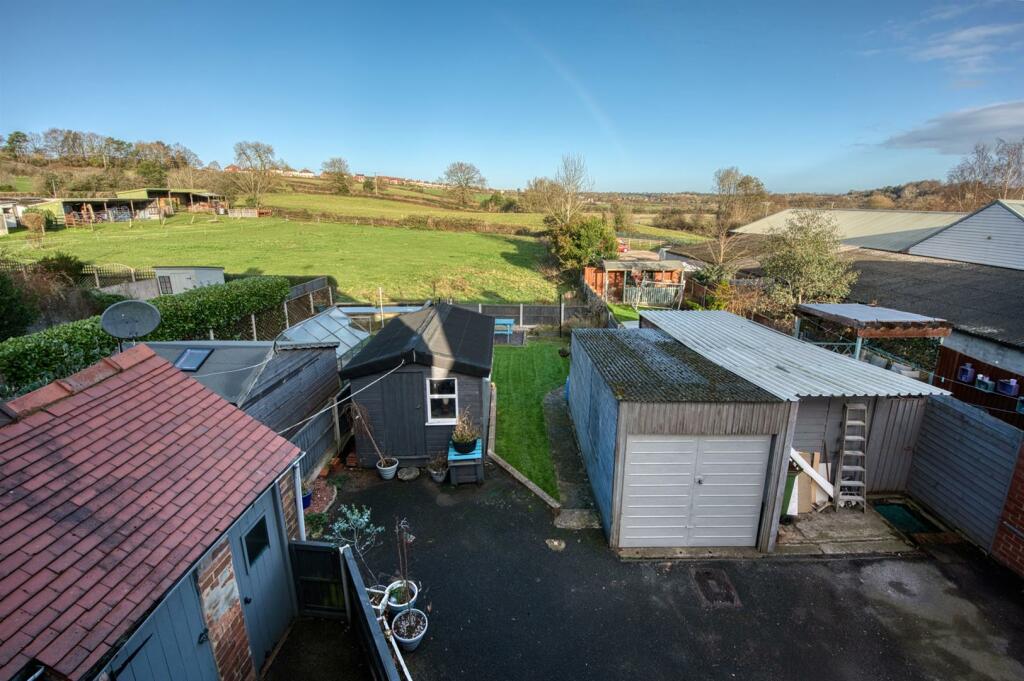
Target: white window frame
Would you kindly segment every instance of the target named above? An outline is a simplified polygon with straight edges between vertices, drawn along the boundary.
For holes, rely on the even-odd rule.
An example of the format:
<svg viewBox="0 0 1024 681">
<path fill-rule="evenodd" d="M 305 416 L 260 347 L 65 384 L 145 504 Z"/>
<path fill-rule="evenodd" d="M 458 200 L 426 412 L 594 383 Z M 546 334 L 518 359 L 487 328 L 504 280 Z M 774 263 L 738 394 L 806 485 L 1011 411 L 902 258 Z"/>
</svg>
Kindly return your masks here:
<svg viewBox="0 0 1024 681">
<path fill-rule="evenodd" d="M 459 412 L 458 393 L 458 379 L 454 377 L 444 377 L 438 378 L 428 376 L 425 381 L 426 405 L 427 418 L 426 425 L 452 425 L 456 424 Z M 440 397 L 454 397 L 455 401 L 455 418 L 447 418 L 435 419 L 432 414 L 431 407 L 431 398 L 438 398 Z M 450 380 L 454 382 L 454 394 L 450 393 L 441 393 L 435 394 L 431 393 L 431 381 L 443 381 Z"/>
</svg>

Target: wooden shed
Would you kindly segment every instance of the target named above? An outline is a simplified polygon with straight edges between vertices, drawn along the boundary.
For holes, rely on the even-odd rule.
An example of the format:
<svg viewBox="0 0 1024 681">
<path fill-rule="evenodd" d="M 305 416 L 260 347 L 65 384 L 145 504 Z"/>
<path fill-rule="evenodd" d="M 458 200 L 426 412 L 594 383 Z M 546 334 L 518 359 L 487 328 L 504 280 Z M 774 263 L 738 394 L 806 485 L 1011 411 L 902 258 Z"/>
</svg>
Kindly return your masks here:
<svg viewBox="0 0 1024 681">
<path fill-rule="evenodd" d="M 824 349 L 731 314 L 717 311 L 642 313 L 640 330 L 582 330 L 574 333 L 570 388 L 570 411 L 609 539 L 613 547 L 755 546 L 764 552 L 773 549 L 784 490 L 784 469 L 794 455 L 806 463 L 817 452 L 824 461 L 817 472 L 834 483 L 833 498 L 842 504 L 863 506 L 869 493 L 906 491 L 916 437 L 929 395 L 947 394 L 939 388 Z"/>
<path fill-rule="evenodd" d="M 789 428 L 796 411 L 794 402 L 783 400 L 707 360 L 657 329 L 598 330 L 584 328 L 573 333 L 569 393 L 570 410 L 605 532 L 614 548 L 726 546 L 758 546 L 768 551 L 774 541 L 772 518 L 778 515 L 777 489 L 788 458 Z"/>
<path fill-rule="evenodd" d="M 374 439 L 382 451 L 405 465 L 423 465 L 432 457 L 446 453 L 457 415 L 466 409 L 481 432 L 482 448 L 486 452 L 490 396 L 490 379 L 493 349 L 493 318 L 448 304 L 441 304 L 397 317 L 384 326 L 342 370 L 341 377 L 349 380 L 354 402 L 366 408 Z M 371 466 L 378 461 L 374 446 L 360 429 L 356 429 L 356 451 L 360 465 Z"/>
</svg>

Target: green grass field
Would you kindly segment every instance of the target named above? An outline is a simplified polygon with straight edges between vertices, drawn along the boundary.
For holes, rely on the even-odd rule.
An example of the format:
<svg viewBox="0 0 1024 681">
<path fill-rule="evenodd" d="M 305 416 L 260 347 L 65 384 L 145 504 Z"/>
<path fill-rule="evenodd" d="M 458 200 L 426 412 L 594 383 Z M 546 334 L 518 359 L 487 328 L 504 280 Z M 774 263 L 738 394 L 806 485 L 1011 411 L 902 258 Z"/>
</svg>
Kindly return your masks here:
<svg viewBox="0 0 1024 681">
<path fill-rule="evenodd" d="M 248 272 L 274 274 L 335 276 L 340 294 L 355 300 L 375 299 L 378 285 L 388 300 L 422 299 L 435 294 L 470 301 L 556 301 L 557 286 L 537 271 L 547 256 L 545 245 L 533 237 L 290 221 L 273 218 L 211 221 L 210 216 L 197 216 L 193 225 L 189 215 L 178 215 L 162 226 L 157 221 L 140 221 L 130 228 L 124 223 L 97 225 L 95 232 L 85 228 L 65 229 L 48 232 L 40 249 L 30 245 L 23 230 L 0 238 L 0 247 L 18 259 L 36 259 L 61 250 L 95 263 L 118 263 L 136 267 L 159 265 L 221 265 L 230 273 Z"/>
<path fill-rule="evenodd" d="M 375 198 L 359 196 L 342 196 L 338 195 L 282 193 L 268 195 L 263 199 L 267 206 L 291 210 L 303 210 L 326 213 L 344 216 L 372 218 L 376 217 L 394 220 L 400 220 L 406 216 L 421 215 L 470 219 L 493 223 L 517 226 L 539 231 L 544 228 L 541 214 L 521 213 L 492 213 L 476 211 L 459 211 Z"/>
<path fill-rule="evenodd" d="M 549 341 L 531 341 L 524 347 L 495 346 L 491 379 L 497 387 L 497 418 L 495 452 L 556 499 L 560 498 L 547 436 L 542 405 L 544 396 L 552 390 L 564 384 L 569 368 L 569 360 L 558 355 L 562 343 Z"/>
<path fill-rule="evenodd" d="M 691 233 L 680 230 L 660 228 L 644 224 L 634 223 L 628 232 L 628 234 L 643 238 L 659 239 L 674 243 L 685 244 L 697 243 L 705 240 L 705 238 Z"/>
</svg>

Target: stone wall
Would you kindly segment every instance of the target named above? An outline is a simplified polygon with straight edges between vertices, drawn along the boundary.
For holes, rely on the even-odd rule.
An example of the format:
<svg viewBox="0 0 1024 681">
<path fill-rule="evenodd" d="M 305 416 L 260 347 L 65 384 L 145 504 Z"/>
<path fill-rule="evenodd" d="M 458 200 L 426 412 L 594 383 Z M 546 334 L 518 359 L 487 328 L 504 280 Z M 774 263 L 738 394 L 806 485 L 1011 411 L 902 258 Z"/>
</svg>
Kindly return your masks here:
<svg viewBox="0 0 1024 681">
<path fill-rule="evenodd" d="M 202 609 L 220 678 L 224 681 L 255 681 L 256 674 L 251 657 L 248 638 L 236 579 L 234 574 L 230 542 L 223 538 L 202 561 L 198 568 L 199 593 Z"/>
</svg>

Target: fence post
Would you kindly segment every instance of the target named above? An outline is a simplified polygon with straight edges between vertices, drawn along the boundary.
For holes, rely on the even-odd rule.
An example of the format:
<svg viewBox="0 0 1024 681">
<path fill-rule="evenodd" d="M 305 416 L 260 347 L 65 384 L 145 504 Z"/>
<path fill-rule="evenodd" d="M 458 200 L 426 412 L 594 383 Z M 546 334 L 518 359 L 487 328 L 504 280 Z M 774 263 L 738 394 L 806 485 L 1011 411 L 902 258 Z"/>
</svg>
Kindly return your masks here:
<svg viewBox="0 0 1024 681">
<path fill-rule="evenodd" d="M 257 328 L 256 323 L 255 314 L 250 314 L 252 332 L 254 341 L 258 340 L 257 333 Z"/>
<path fill-rule="evenodd" d="M 482 315 L 483 309 L 482 303 L 478 303 L 478 313 L 481 313 Z"/>
<path fill-rule="evenodd" d="M 209 340 L 214 341 L 212 340 L 216 340 L 215 337 L 214 330 L 211 328 L 207 331 L 209 331 Z"/>
<path fill-rule="evenodd" d="M 333 307 L 334 303 L 333 302 L 333 291 L 331 286 L 328 282 L 327 288 L 328 292 L 329 304 L 329 306 Z"/>
<path fill-rule="evenodd" d="M 523 328 L 523 305 L 521 302 L 519 305 L 519 326 Z"/>
<path fill-rule="evenodd" d="M 315 306 L 312 292 L 311 291 L 308 295 L 309 302 L 311 315 L 315 315 Z"/>
<path fill-rule="evenodd" d="M 286 328 L 290 326 L 289 320 L 288 309 L 288 301 L 286 300 L 283 304 L 284 313 L 285 321 L 285 326 Z"/>
<path fill-rule="evenodd" d="M 129 267 L 132 284 L 136 282 L 136 279 L 135 268 L 130 268 Z"/>
<path fill-rule="evenodd" d="M 98 270 L 95 266 L 93 269 L 94 278 L 97 290 L 99 287 L 100 289 L 100 281 L 99 277 Z"/>
</svg>

